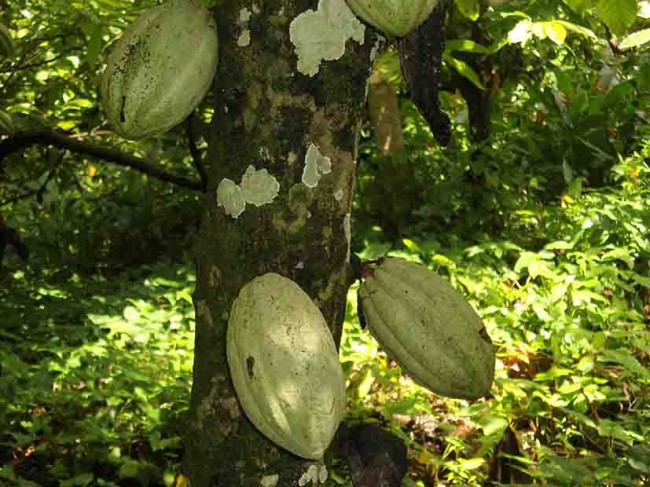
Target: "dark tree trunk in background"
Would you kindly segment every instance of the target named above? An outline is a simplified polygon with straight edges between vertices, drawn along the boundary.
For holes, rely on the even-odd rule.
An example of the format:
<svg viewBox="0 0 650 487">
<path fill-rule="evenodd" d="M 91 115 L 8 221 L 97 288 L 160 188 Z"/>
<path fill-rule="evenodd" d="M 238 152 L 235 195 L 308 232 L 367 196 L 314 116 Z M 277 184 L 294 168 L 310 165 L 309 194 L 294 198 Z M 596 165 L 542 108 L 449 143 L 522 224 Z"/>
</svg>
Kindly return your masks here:
<svg viewBox="0 0 650 487">
<path fill-rule="evenodd" d="M 492 75 L 493 65 L 488 55 L 478 60 L 476 55 L 471 55 L 463 56 L 462 53 L 457 56 L 464 60 L 480 77 L 485 85 L 486 89 L 481 89 L 476 86 L 466 78 L 462 77 L 459 79 L 460 91 L 468 106 L 470 130 L 470 137 L 473 143 L 482 143 L 489 139 L 491 131 L 491 111 Z M 489 41 L 479 22 L 473 22 L 471 28 L 472 40 L 478 44 L 488 47 Z"/>
<path fill-rule="evenodd" d="M 226 329 L 229 310 L 241 287 L 253 277 L 272 271 L 294 279 L 319 306 L 339 343 L 349 283 L 349 219 L 356 167 L 355 162 L 357 128 L 364 109 L 364 96 L 373 40 L 366 30 L 363 46 L 348 38 L 342 58 L 322 62 L 315 77 L 298 73 L 296 51 L 289 34 L 292 20 L 307 9 L 317 11 L 317 0 L 279 0 L 257 3 L 223 0 L 217 10 L 220 45 L 220 59 L 214 87 L 214 115 L 211 127 L 207 173 L 207 192 L 203 202 L 203 217 L 197 244 L 196 343 L 189 429 L 186 442 L 192 487 L 259 486 L 263 477 L 279 474 L 278 486 L 293 486 L 309 464 L 276 447 L 253 427 L 239 407 L 231 382 L 226 359 Z M 267 170 L 280 184 L 279 193 L 272 203 L 257 207 L 249 203 L 237 220 L 226 214 L 223 207 L 217 205 L 216 188 L 225 177 L 239 184 L 248 166 Z M 302 183 L 306 153 L 312 143 L 322 155 L 331 159 L 331 172 L 324 174 L 314 189 Z M 321 24 L 314 25 L 312 35 L 318 35 Z"/>
</svg>

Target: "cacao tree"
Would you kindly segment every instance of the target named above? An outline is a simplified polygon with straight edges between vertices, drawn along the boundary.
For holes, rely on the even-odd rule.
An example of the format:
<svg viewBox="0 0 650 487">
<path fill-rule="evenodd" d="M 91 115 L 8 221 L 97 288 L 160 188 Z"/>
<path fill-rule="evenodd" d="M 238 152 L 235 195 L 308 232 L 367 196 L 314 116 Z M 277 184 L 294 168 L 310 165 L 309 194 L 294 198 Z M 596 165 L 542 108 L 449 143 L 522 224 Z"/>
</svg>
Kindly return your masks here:
<svg viewBox="0 0 650 487">
<path fill-rule="evenodd" d="M 190 423 L 186 443 L 191 482 L 198 486 L 258 486 L 263 478 L 279 475 L 278 485 L 296 485 L 311 464 L 297 459 L 262 436 L 241 411 L 230 378 L 226 358 L 226 332 L 229 309 L 244 283 L 270 271 L 292 278 L 315 301 L 339 342 L 349 280 L 351 198 L 354 185 L 357 130 L 364 109 L 366 80 L 376 39 L 340 0 L 300 1 L 279 0 L 258 7 L 237 1 L 222 1 L 215 10 L 219 34 L 219 63 L 214 83 L 214 114 L 210 128 L 206 194 L 203 200 L 203 216 L 197 244 L 196 343 Z M 275 197 L 264 197 L 266 178 L 259 177 L 252 196 L 246 196 L 245 173 L 257 177 L 264 170 L 280 185 Z M 226 179 L 241 185 L 247 203 L 242 211 L 233 208 L 225 186 L 219 186 Z"/>
</svg>

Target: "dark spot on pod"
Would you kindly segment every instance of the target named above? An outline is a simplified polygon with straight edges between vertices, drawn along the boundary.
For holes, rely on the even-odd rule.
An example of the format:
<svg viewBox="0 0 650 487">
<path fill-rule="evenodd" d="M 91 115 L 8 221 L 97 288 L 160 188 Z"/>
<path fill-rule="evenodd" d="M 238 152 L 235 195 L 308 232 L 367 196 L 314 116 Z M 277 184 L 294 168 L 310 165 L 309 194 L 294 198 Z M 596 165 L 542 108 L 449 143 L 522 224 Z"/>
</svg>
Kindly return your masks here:
<svg viewBox="0 0 650 487">
<path fill-rule="evenodd" d="M 249 355 L 246 359 L 247 371 L 249 378 L 253 378 L 254 376 L 254 365 L 255 361 L 253 357 Z"/>
<path fill-rule="evenodd" d="M 126 123 L 125 112 L 126 96 L 122 96 L 122 98 L 120 110 L 120 122 L 122 123 Z"/>
<path fill-rule="evenodd" d="M 485 327 L 482 327 L 479 331 L 479 335 L 483 340 L 491 345 L 493 343 L 490 338 Z"/>
</svg>

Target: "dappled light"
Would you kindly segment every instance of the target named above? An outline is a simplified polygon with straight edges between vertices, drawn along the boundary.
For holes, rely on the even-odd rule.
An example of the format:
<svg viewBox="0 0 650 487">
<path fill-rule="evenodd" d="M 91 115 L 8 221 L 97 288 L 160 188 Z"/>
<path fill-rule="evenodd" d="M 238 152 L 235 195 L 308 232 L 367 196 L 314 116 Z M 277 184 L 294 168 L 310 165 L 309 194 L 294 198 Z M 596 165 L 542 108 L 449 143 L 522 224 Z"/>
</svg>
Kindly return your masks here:
<svg viewBox="0 0 650 487">
<path fill-rule="evenodd" d="M 21 281 L 14 280 L 11 289 L 0 290 L 0 312 L 2 326 L 0 330 L 0 392 L 13 400 L 0 406 L 0 422 L 10 428 L 3 431 L 2 445 L 13 450 L 15 468 L 32 464 L 33 473 L 23 476 L 39 485 L 49 485 L 57 478 L 87 477 L 86 469 L 99 469 L 106 477 L 145 478 L 174 477 L 180 458 L 183 414 L 186 409 L 191 378 L 194 315 L 190 297 L 193 275 L 185 268 L 158 268 L 139 270 L 118 280 L 75 276 L 64 280 L 27 272 Z M 9 480 L 11 471 L 2 468 L 2 474 Z M 63 458 L 56 452 L 67 452 Z"/>
<path fill-rule="evenodd" d="M 0 0 L 0 486 L 237 487 L 408 487 L 516 485 L 650 486 L 650 0 L 418 0 L 279 0 L 265 3 L 230 0 L 175 0 L 172 10 L 157 0 Z M 144 23 L 157 12 L 188 9 L 204 24 L 202 50 L 192 48 L 198 34 L 181 25 L 186 56 L 171 56 L 180 20 L 173 14 L 151 27 Z M 245 313 L 232 306 L 245 283 L 272 272 L 301 291 L 275 295 L 280 281 L 262 290 Z M 397 274 L 373 275 L 388 257 L 421 264 L 413 281 L 411 264 Z M 144 37 L 120 44 L 119 37 L 140 16 Z M 133 66 L 132 51 L 148 46 L 157 56 L 139 50 L 142 62 Z M 121 60 L 105 69 L 113 48 Z M 189 86 L 202 68 L 201 86 Z M 235 337 L 233 320 L 247 333 Z M 159 117 L 163 99 L 171 111 Z"/>
</svg>

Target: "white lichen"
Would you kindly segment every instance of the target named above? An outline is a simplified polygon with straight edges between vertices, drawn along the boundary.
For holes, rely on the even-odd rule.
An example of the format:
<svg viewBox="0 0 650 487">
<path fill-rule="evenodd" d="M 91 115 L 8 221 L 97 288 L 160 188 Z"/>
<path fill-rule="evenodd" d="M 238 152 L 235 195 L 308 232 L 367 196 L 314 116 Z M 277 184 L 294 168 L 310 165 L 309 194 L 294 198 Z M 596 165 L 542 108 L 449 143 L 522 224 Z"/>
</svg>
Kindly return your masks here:
<svg viewBox="0 0 650 487">
<path fill-rule="evenodd" d="M 344 195 L 344 194 L 343 190 L 339 188 L 334 194 L 334 197 L 336 201 L 341 201 Z"/>
<path fill-rule="evenodd" d="M 319 480 L 318 469 L 316 465 L 313 464 L 309 466 L 307 471 L 303 473 L 299 480 L 298 485 L 302 487 L 308 485 L 309 483 L 313 483 L 318 484 Z"/>
<path fill-rule="evenodd" d="M 240 47 L 247 47 L 250 43 L 251 39 L 250 34 L 250 30 L 246 29 L 245 29 L 241 31 L 237 40 L 237 45 Z"/>
<path fill-rule="evenodd" d="M 328 478 L 328 473 L 327 469 L 325 465 L 321 465 L 320 470 L 318 475 L 318 479 L 322 484 L 325 483 Z"/>
<path fill-rule="evenodd" d="M 365 27 L 352 12 L 344 0 L 320 0 L 316 11 L 308 10 L 295 17 L 290 25 L 290 39 L 295 48 L 298 59 L 297 68 L 299 72 L 312 77 L 317 74 L 322 61 L 331 61 L 341 58 L 345 51 L 346 42 L 350 38 L 362 45 L 364 41 Z"/>
<path fill-rule="evenodd" d="M 271 203 L 278 193 L 280 185 L 276 178 L 268 173 L 267 169 L 257 170 L 250 164 L 242 177 L 240 185 L 241 189 L 241 193 L 245 202 L 250 203 L 256 206 L 261 206 L 265 204 Z"/>
<path fill-rule="evenodd" d="M 381 36 L 378 36 L 370 52 L 370 59 L 371 63 L 373 62 L 380 51 L 382 47 L 385 43 L 385 39 Z"/>
<path fill-rule="evenodd" d="M 245 7 L 240 10 L 239 15 L 239 21 L 241 24 L 246 23 L 249 21 L 252 15 L 250 11 Z"/>
<path fill-rule="evenodd" d="M 272 474 L 274 475 L 270 475 L 263 477 L 260 481 L 260 483 L 261 487 L 276 487 L 278 483 L 279 479 L 279 475 L 277 474 Z"/>
<path fill-rule="evenodd" d="M 350 262 L 351 252 L 351 219 L 350 214 L 346 214 L 343 221 L 343 229 L 344 233 L 347 243 L 347 247 L 346 262 Z"/>
<path fill-rule="evenodd" d="M 196 303 L 197 317 L 209 328 L 213 327 L 213 322 L 211 313 L 206 301 L 204 300 L 198 300 Z"/>
<path fill-rule="evenodd" d="M 319 150 L 317 146 L 312 143 L 308 149 L 305 158 L 305 166 L 303 170 L 302 179 L 303 184 L 309 188 L 313 188 L 317 186 L 322 176 L 331 172 L 332 166 L 331 159 L 323 155 Z"/>
<path fill-rule="evenodd" d="M 228 178 L 224 178 L 220 183 L 217 189 L 217 205 L 223 207 L 226 213 L 234 218 L 236 218 L 244 211 L 246 203 L 242 195 L 241 189 L 238 185 Z"/>
<path fill-rule="evenodd" d="M 251 40 L 250 29 L 249 31 L 248 25 L 252 15 L 248 9 L 244 7 L 240 10 L 239 15 L 239 20 L 238 24 L 241 29 L 237 41 L 237 45 L 240 47 L 245 47 L 249 45 Z"/>
<path fill-rule="evenodd" d="M 265 160 L 271 160 L 272 158 L 270 151 L 267 147 L 261 146 L 258 151 L 259 156 Z"/>
</svg>

